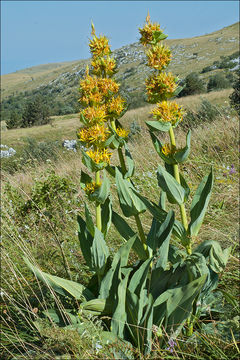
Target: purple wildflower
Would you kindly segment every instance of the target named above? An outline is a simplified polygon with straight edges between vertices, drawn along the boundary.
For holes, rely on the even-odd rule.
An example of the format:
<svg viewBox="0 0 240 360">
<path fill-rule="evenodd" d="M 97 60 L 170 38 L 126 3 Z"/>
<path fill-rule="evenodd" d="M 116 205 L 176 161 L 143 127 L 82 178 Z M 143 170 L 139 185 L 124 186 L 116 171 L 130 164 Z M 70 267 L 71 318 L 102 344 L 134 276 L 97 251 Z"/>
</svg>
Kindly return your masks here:
<svg viewBox="0 0 240 360">
<path fill-rule="evenodd" d="M 233 164 L 232 163 L 229 173 L 230 175 L 236 173 L 236 170 Z"/>
<path fill-rule="evenodd" d="M 170 352 L 173 352 L 174 348 L 174 346 L 178 345 L 177 344 L 171 337 L 168 342 L 169 346 L 167 349 L 168 350 L 170 350 Z"/>
</svg>

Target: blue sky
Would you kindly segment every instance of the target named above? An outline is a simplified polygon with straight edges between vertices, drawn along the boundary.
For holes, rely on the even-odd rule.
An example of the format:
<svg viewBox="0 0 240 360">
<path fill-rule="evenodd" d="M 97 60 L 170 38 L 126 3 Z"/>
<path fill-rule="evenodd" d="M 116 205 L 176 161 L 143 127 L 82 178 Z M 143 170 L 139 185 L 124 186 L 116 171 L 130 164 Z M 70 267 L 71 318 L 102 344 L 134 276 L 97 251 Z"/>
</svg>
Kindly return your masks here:
<svg viewBox="0 0 240 360">
<path fill-rule="evenodd" d="M 215 31 L 239 21 L 239 1 L 13 1 L 1 0 L 1 75 L 36 65 L 54 62 L 77 60 L 89 57 L 88 42 L 91 30 L 91 20 L 94 22 L 97 34 L 101 33 L 109 37 L 112 50 L 137 41 L 139 37 L 138 30 L 144 23 L 148 9 L 153 22 L 158 21 L 170 39 L 190 37 L 201 35 Z"/>
</svg>

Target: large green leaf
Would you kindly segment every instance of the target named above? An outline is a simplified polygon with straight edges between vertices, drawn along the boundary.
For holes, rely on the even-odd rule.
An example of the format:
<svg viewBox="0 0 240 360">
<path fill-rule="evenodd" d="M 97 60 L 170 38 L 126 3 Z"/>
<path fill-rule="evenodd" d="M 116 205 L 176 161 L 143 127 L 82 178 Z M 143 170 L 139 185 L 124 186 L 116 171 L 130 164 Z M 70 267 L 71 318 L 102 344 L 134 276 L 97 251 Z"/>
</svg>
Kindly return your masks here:
<svg viewBox="0 0 240 360">
<path fill-rule="evenodd" d="M 161 206 L 159 206 L 152 201 L 150 201 L 145 197 L 141 195 L 135 190 L 133 190 L 133 191 L 137 197 L 139 197 L 146 207 L 158 222 L 162 223 L 165 219 L 167 215 L 167 212 L 163 210 Z"/>
<path fill-rule="evenodd" d="M 199 294 L 206 280 L 207 275 L 204 275 L 199 278 L 191 282 L 186 285 L 167 290 L 163 293 L 155 300 L 154 305 L 154 318 L 153 323 L 158 326 L 163 318 L 164 316 L 167 321 L 166 323 L 174 328 L 182 325 L 182 322 L 187 319 L 190 314 L 192 308 L 192 304 L 194 300 Z"/>
<path fill-rule="evenodd" d="M 77 217 L 77 219 L 79 227 L 78 236 L 82 253 L 86 262 L 91 269 L 92 259 L 91 252 L 91 248 L 93 240 L 93 237 L 87 228 L 86 222 L 83 219 L 79 214 Z"/>
<path fill-rule="evenodd" d="M 102 224 L 102 228 L 101 230 L 105 237 L 107 234 L 111 224 L 112 218 L 112 202 L 111 197 L 108 197 L 105 201 L 101 206 L 101 214 Z"/>
<path fill-rule="evenodd" d="M 112 312 L 113 304 L 110 300 L 102 299 L 96 298 L 98 299 L 93 299 L 89 301 L 83 302 L 80 307 L 81 310 L 87 314 L 90 314 L 95 316 L 104 315 L 112 315 Z"/>
<path fill-rule="evenodd" d="M 223 250 L 218 242 L 213 240 L 209 240 L 202 242 L 194 251 L 194 253 L 201 253 L 206 259 L 209 264 L 210 268 L 216 273 L 218 273 L 222 272 L 225 268 L 231 251 L 231 247 L 227 248 Z"/>
<path fill-rule="evenodd" d="M 138 325 L 139 302 L 139 300 L 138 296 L 127 288 L 126 293 L 126 304 L 127 322 L 127 326 L 129 333 L 131 337 L 131 342 L 134 343 L 135 347 L 140 348 L 141 342 L 141 330 Z"/>
<path fill-rule="evenodd" d="M 190 193 L 190 189 L 185 179 L 181 173 L 179 174 L 180 180 L 180 185 L 184 188 L 185 192 L 184 201 L 185 202 L 187 201 Z M 166 171 L 174 177 L 174 169 L 173 165 L 172 165 L 165 163 L 165 165 Z M 168 196 L 168 199 L 170 203 L 175 203 L 174 200 L 172 202 L 172 198 Z"/>
<path fill-rule="evenodd" d="M 124 336 L 124 332 L 125 324 L 127 319 L 126 308 L 126 290 L 129 276 L 132 269 L 127 269 L 127 272 L 124 278 L 120 281 L 117 292 L 117 299 L 115 303 L 116 305 L 112 316 L 111 327 L 111 331 L 121 338 L 125 337 Z"/>
<path fill-rule="evenodd" d="M 135 293 L 140 297 L 141 292 L 145 285 L 147 280 L 149 268 L 152 261 L 152 258 L 146 260 L 133 275 L 131 278 L 128 288 L 131 292 Z"/>
<path fill-rule="evenodd" d="M 44 272 L 37 267 L 31 264 L 29 260 L 25 257 L 24 256 L 24 260 L 27 265 L 39 280 L 43 281 L 47 286 L 51 288 L 58 293 L 62 295 L 70 295 L 76 299 L 79 300 L 83 298 L 83 296 L 86 300 L 90 300 L 94 298 L 94 296 L 87 288 L 80 284 L 76 282 L 69 280 L 64 279 L 57 276 L 51 275 Z"/>
<path fill-rule="evenodd" d="M 212 169 L 209 175 L 204 177 L 197 190 L 193 198 L 190 210 L 190 214 L 191 220 L 189 226 L 189 231 L 191 236 L 196 236 L 198 233 L 202 224 L 207 207 L 210 199 L 211 193 L 213 186 L 213 174 Z"/>
<path fill-rule="evenodd" d="M 95 231 L 94 227 L 94 223 L 89 209 L 86 202 L 84 203 L 85 207 L 85 211 L 86 225 L 88 230 L 92 236 L 93 237 L 94 237 L 94 233 Z"/>
<path fill-rule="evenodd" d="M 120 206 L 123 212 L 124 216 L 128 217 L 140 214 L 146 210 L 146 208 L 144 204 L 135 194 L 133 190 L 133 186 L 128 180 L 124 179 L 121 173 L 116 167 L 116 183 L 118 195 Z"/>
<path fill-rule="evenodd" d="M 125 179 L 130 178 L 134 175 L 135 166 L 130 152 L 126 144 L 125 146 L 125 157 L 128 171 L 127 172 L 124 176 Z"/>
<path fill-rule="evenodd" d="M 130 251 L 133 246 L 133 245 L 136 240 L 136 234 L 131 238 L 126 242 L 126 243 L 122 245 L 118 251 L 114 256 L 111 267 L 106 274 L 102 280 L 99 294 L 99 298 L 103 298 L 106 299 L 110 296 L 116 294 L 117 292 L 118 285 L 121 280 L 121 268 L 127 265 Z"/>
<path fill-rule="evenodd" d="M 169 131 L 169 130 L 171 127 L 171 122 L 156 121 L 152 120 L 153 121 L 146 121 L 147 126 L 149 127 L 150 131 L 161 131 L 165 132 Z"/>
<path fill-rule="evenodd" d="M 164 270 L 165 270 L 167 265 L 168 259 L 169 246 L 172 232 L 174 224 L 174 212 L 171 210 L 168 214 L 165 220 L 161 225 L 156 234 L 155 240 L 153 245 L 154 247 L 153 249 L 156 255 L 157 259 L 156 267 L 160 267 Z"/>
<path fill-rule="evenodd" d="M 109 250 L 107 246 L 103 235 L 101 231 L 96 227 L 95 228 L 95 232 L 94 237 L 91 248 L 91 256 L 92 260 L 91 262 L 93 270 L 98 274 L 102 276 L 104 274 L 108 259 L 110 255 Z"/>
<path fill-rule="evenodd" d="M 101 186 L 94 191 L 89 197 L 90 199 L 95 201 L 101 204 L 103 204 L 106 200 L 109 195 L 110 191 L 110 183 L 104 171 L 104 177 L 102 181 Z"/>
<path fill-rule="evenodd" d="M 120 215 L 113 211 L 112 214 L 112 221 L 115 227 L 119 233 L 123 238 L 123 239 L 128 240 L 136 234 L 127 223 Z M 142 243 L 138 237 L 136 237 L 136 239 L 133 245 L 133 250 L 137 253 L 141 260 L 145 260 L 147 256 L 144 248 Z"/>
<path fill-rule="evenodd" d="M 182 149 L 177 151 L 173 156 L 177 163 L 181 163 L 187 160 L 188 157 L 190 152 L 191 133 L 191 130 L 189 130 L 186 137 L 186 146 Z"/>
<path fill-rule="evenodd" d="M 161 142 L 154 133 L 150 131 L 150 137 L 151 135 L 152 142 L 157 153 L 163 161 L 169 164 L 176 164 L 176 161 L 172 155 L 166 156 L 162 151 L 163 146 Z"/>
<path fill-rule="evenodd" d="M 183 187 L 177 182 L 173 176 L 166 171 L 163 167 L 159 165 L 157 173 L 159 186 L 161 187 L 161 189 L 167 193 L 167 195 L 171 196 L 174 202 L 179 204 L 180 205 L 184 203 L 185 197 L 185 191 Z"/>
</svg>

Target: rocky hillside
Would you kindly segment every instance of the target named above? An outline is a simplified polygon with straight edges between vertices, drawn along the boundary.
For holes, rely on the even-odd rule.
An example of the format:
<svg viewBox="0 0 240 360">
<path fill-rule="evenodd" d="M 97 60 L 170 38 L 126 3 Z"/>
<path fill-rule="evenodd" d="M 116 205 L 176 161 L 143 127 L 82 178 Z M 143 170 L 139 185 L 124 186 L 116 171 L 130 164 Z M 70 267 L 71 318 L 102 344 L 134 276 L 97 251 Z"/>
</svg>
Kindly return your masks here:
<svg viewBox="0 0 240 360">
<path fill-rule="evenodd" d="M 15 72 L 15 73 L 4 75 L 0 78 L 2 83 L 1 93 L 4 109 L 8 109 L 11 104 L 17 104 L 22 101 L 23 97 L 26 99 L 37 93 L 46 96 L 55 104 L 60 103 L 59 107 L 64 103 L 65 109 L 65 113 L 77 111 L 77 102 L 79 81 L 84 74 L 86 65 L 90 60 L 79 60 L 79 61 L 42 65 Z M 181 79 L 193 71 L 198 72 L 203 79 L 207 78 L 215 72 L 220 70 L 213 64 L 220 61 L 222 57 L 226 57 L 238 51 L 239 35 L 239 22 L 212 33 L 197 37 L 184 39 L 166 40 L 165 42 L 172 49 L 173 58 L 168 70 L 171 71 Z M 145 65 L 146 61 L 143 47 L 138 43 L 134 43 L 113 51 L 113 55 L 117 61 L 119 70 L 116 76 L 117 80 L 121 83 L 122 91 L 127 98 L 131 100 L 131 106 L 135 107 L 143 104 L 144 100 L 142 95 L 144 88 L 144 82 L 149 73 L 149 68 Z M 236 61 L 234 69 L 239 65 L 239 60 L 236 54 L 236 58 L 230 61 Z M 201 71 L 206 67 L 210 67 L 208 72 Z M 17 108 L 21 109 L 20 104 Z"/>
</svg>

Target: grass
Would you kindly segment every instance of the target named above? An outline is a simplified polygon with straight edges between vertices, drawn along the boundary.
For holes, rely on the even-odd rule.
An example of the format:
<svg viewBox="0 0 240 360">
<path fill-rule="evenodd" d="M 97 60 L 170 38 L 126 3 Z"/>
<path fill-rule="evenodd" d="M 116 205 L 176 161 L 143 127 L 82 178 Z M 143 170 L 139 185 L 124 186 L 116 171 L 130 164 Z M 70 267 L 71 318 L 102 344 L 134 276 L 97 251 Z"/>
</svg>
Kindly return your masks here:
<svg viewBox="0 0 240 360">
<path fill-rule="evenodd" d="M 100 335 L 102 324 L 95 319 L 81 318 L 85 331 L 84 336 L 72 330 L 64 330 L 55 326 L 51 321 L 43 320 L 41 315 L 49 306 L 56 307 L 62 312 L 71 305 L 62 297 L 55 294 L 49 295 L 49 290 L 36 280 L 32 274 L 25 266 L 22 255 L 26 256 L 46 271 L 55 275 L 66 277 L 65 261 L 73 279 L 82 282 L 87 282 L 89 274 L 80 251 L 76 234 L 77 227 L 76 216 L 83 211 L 84 196 L 80 188 L 79 177 L 82 166 L 80 153 L 59 152 L 57 160 L 45 163 L 37 163 L 34 167 L 30 165 L 12 174 L 2 170 L 2 269 L 5 275 L 2 282 L 3 294 L 1 302 L 3 326 L 3 341 L 1 346 L 2 358 L 7 360 L 18 359 L 56 359 L 61 355 L 66 360 L 71 358 L 80 359 L 109 359 L 116 358 L 120 351 L 127 351 L 122 344 L 106 345 Z M 206 123 L 193 130 L 191 156 L 182 169 L 186 179 L 191 185 L 191 196 L 200 180 L 212 166 L 214 170 L 215 182 L 209 208 L 199 237 L 195 239 L 195 244 L 207 239 L 218 240 L 224 248 L 232 245 L 232 252 L 226 270 L 221 276 L 219 289 L 228 294 L 234 305 L 229 304 L 227 296 L 220 299 L 218 305 L 225 312 L 221 315 L 214 311 L 200 321 L 206 329 L 197 328 L 191 341 L 183 337 L 178 338 L 172 352 L 163 349 L 157 336 L 154 341 L 154 349 L 151 359 L 236 359 L 239 355 L 238 339 L 236 335 L 237 323 L 237 314 L 236 301 L 238 294 L 238 207 L 238 130 L 236 114 L 223 114 L 211 123 Z M 150 105 L 140 109 L 127 112 L 121 121 L 127 128 L 132 121 L 137 121 L 142 127 L 141 133 L 133 138 L 129 145 L 136 167 L 134 181 L 141 193 L 155 202 L 159 195 L 155 173 L 156 168 L 161 161 L 154 150 L 144 122 L 149 116 Z M 3 143 L 13 147 L 24 146 L 24 137 L 34 137 L 37 141 L 50 140 L 74 139 L 79 123 L 77 115 L 57 117 L 52 120 L 52 124 L 28 129 L 17 129 L 3 132 Z M 66 201 L 64 193 L 59 193 L 59 200 L 51 201 L 51 213 L 55 217 L 49 217 L 49 212 L 43 206 L 34 211 L 30 211 L 20 216 L 17 211 L 21 202 L 32 201 L 32 190 L 42 177 L 46 178 L 50 168 L 59 176 L 69 178 L 77 191 Z M 203 95 L 210 101 L 223 106 L 229 95 L 228 90 Z M 200 95 L 178 99 L 186 107 L 197 108 L 201 101 Z M 108 243 L 113 253 L 119 246 L 121 241 L 114 229 L 109 232 Z M 179 146 L 185 143 L 185 134 L 182 128 L 178 126 L 176 136 Z M 144 213 L 141 217 L 145 229 L 149 229 L 151 217 Z M 11 194 L 6 190 L 8 183 L 21 194 Z M 117 206 L 116 194 L 113 187 L 113 204 Z M 236 173 L 230 173 L 229 168 L 233 163 Z M 167 141 L 166 136 L 161 134 L 161 141 Z M 57 203 L 64 200 L 63 205 L 60 209 Z M 218 329 L 220 325 L 225 326 L 223 331 Z M 134 222 L 130 219 L 130 224 L 134 227 Z M 72 211 L 66 212 L 70 205 Z M 34 325 L 38 319 L 38 328 Z M 113 162 L 117 161 L 115 153 Z"/>
</svg>

